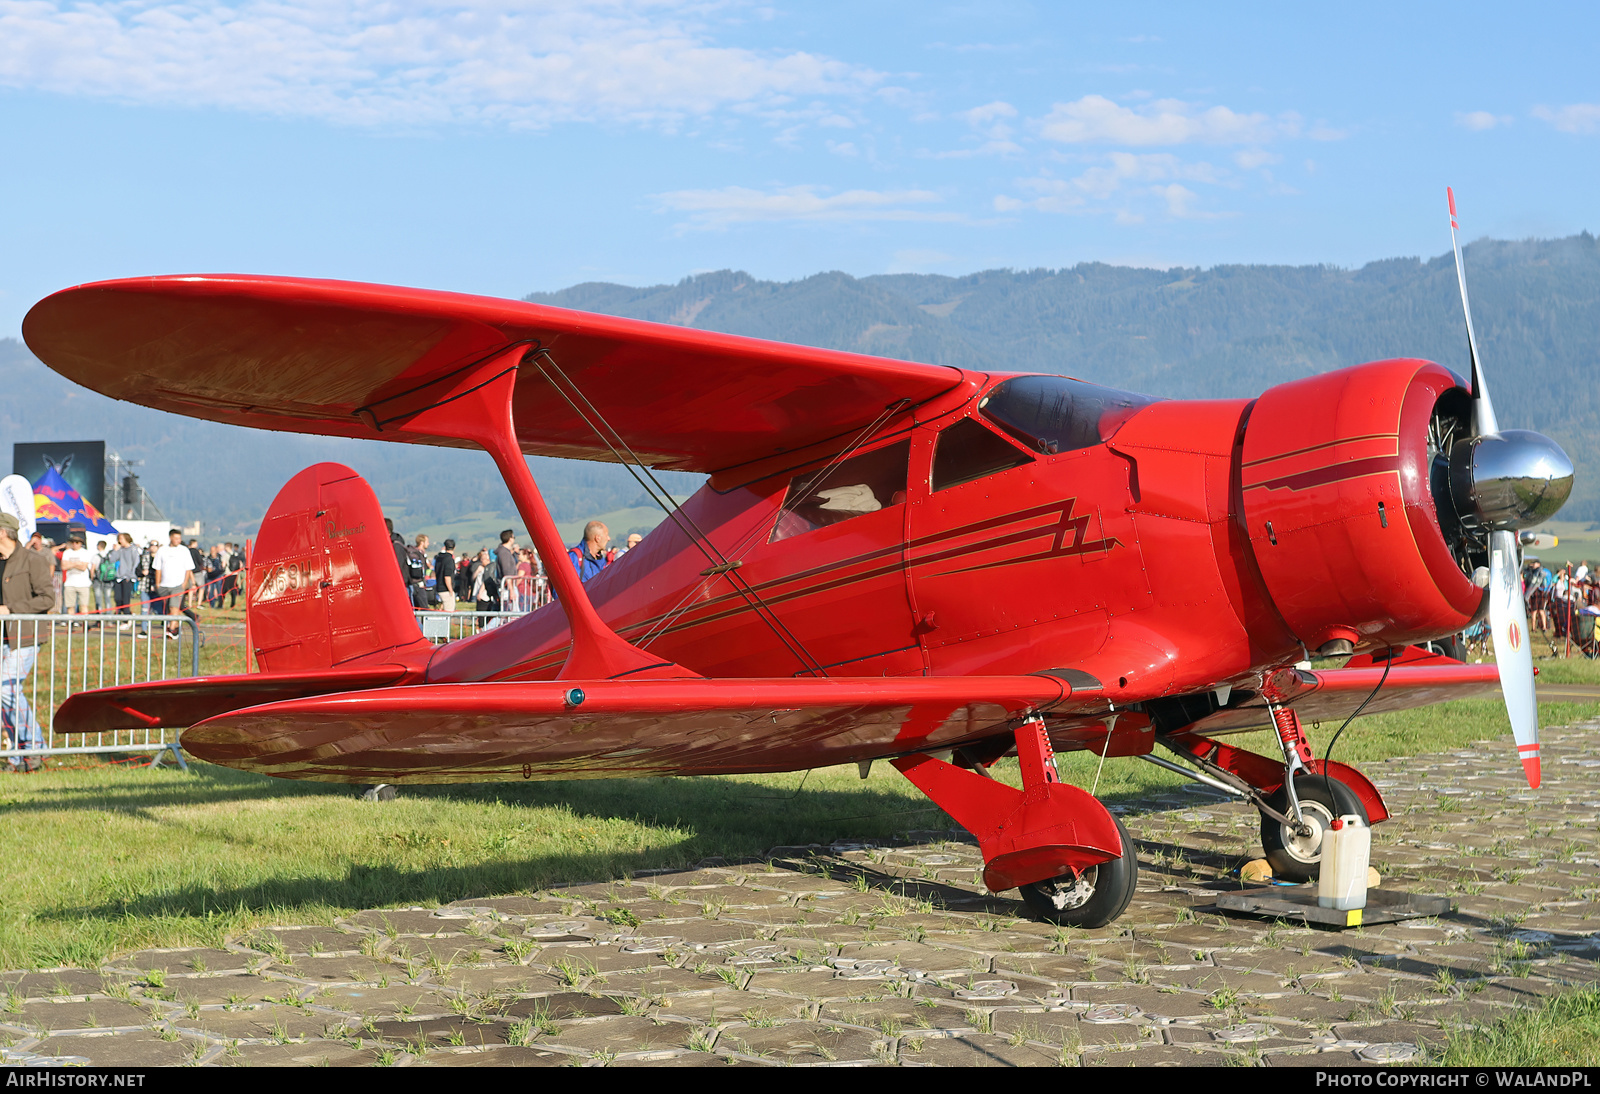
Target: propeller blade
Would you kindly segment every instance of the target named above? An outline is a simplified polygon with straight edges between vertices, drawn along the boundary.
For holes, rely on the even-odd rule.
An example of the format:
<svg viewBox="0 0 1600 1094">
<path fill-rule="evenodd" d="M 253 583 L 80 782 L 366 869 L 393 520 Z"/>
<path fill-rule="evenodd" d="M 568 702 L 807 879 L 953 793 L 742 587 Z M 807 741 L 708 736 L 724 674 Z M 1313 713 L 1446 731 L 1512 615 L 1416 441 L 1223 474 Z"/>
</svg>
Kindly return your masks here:
<svg viewBox="0 0 1600 1094">
<path fill-rule="evenodd" d="M 1531 647 L 1520 573 L 1520 552 L 1515 531 L 1491 531 L 1490 538 L 1489 619 L 1502 691 L 1517 748 L 1530 788 L 1538 788 L 1541 780 L 1537 705 Z M 1461 251 L 1457 237 L 1459 226 L 1453 188 L 1447 188 L 1452 244 L 1469 345 L 1475 433 L 1481 438 L 1499 433 L 1497 420 L 1487 388 L 1474 331 Z"/>
<path fill-rule="evenodd" d="M 1453 188 L 1447 187 L 1452 243 L 1468 339 L 1471 368 L 1471 393 L 1474 399 L 1475 431 L 1479 436 L 1499 432 L 1496 417 L 1486 388 L 1471 315 L 1461 250 L 1457 239 L 1458 219 Z"/>
<path fill-rule="evenodd" d="M 1538 716 L 1531 643 L 1521 583 L 1517 533 L 1510 531 L 1494 531 L 1490 540 L 1489 618 L 1501 687 L 1517 748 L 1530 788 L 1538 789 L 1541 781 Z"/>
</svg>

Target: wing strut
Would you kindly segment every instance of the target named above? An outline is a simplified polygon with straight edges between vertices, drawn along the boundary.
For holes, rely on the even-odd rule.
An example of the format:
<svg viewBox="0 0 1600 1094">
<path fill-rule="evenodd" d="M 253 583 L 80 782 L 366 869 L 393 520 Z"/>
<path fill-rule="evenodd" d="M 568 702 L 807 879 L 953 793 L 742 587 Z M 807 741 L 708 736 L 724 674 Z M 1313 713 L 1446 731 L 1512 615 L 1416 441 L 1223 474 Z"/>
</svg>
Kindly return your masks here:
<svg viewBox="0 0 1600 1094">
<path fill-rule="evenodd" d="M 547 348 L 535 347 L 525 359 L 535 366 L 581 420 L 587 424 L 653 500 L 701 552 L 711 565 L 706 576 L 723 575 L 746 603 L 774 634 L 805 666 L 805 671 L 820 676 L 828 676 L 826 670 L 760 595 L 737 571 L 738 562 L 731 562 L 689 515 L 681 510 L 664 486 L 578 386 L 560 367 Z"/>
<path fill-rule="evenodd" d="M 399 429 L 416 434 L 472 441 L 486 450 L 497 464 L 541 557 L 573 635 L 572 649 L 557 679 L 611 679 L 619 676 L 689 678 L 699 675 L 629 644 L 600 618 L 574 569 L 565 563 L 567 551 L 517 442 L 512 405 L 518 369 L 528 352 L 527 342 L 519 342 L 477 364 L 386 401 L 405 404 L 386 414 L 383 424 L 396 423 Z"/>
</svg>

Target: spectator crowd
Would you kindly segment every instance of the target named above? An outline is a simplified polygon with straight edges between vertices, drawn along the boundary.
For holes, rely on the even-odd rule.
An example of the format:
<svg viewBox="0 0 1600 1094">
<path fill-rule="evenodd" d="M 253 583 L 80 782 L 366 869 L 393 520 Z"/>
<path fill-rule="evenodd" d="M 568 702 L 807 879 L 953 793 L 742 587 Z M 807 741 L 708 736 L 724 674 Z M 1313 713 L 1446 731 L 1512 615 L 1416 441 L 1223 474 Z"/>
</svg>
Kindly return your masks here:
<svg viewBox="0 0 1600 1094">
<path fill-rule="evenodd" d="M 73 529 L 64 545 L 55 545 L 36 532 L 25 546 L 47 566 L 54 599 L 44 610 L 69 615 L 186 615 L 195 620 L 200 609 L 234 608 L 246 593 L 244 548 L 231 541 L 204 546 L 173 528 L 165 545 L 153 540 L 140 548 L 126 532 L 112 540 Z M 418 534 L 409 544 L 386 519 L 387 533 L 414 608 L 421 610 L 527 612 L 551 600 L 547 572 L 534 549 L 519 544 L 512 528 L 500 532 L 498 546 L 458 553 L 456 539 L 446 539 L 435 552 L 427 534 Z M 637 532 L 621 547 L 611 547 L 610 532 L 601 521 L 589 521 L 581 541 L 567 550 L 568 562 L 586 582 L 643 540 Z M 137 621 L 122 620 L 120 628 L 129 631 Z"/>
<path fill-rule="evenodd" d="M 410 543 L 385 520 L 396 560 L 416 610 L 527 612 L 547 604 L 551 598 L 548 575 L 539 556 L 531 547 L 518 545 L 514 528 L 501 531 L 498 546 L 458 553 L 456 539 L 445 539 L 436 553 L 432 551 L 429 535 L 419 533 Z M 609 529 L 600 521 L 588 521 L 581 541 L 567 550 L 567 562 L 573 566 L 581 581 L 586 582 L 643 541 L 639 533 L 628 535 L 625 546 L 612 548 Z"/>
<path fill-rule="evenodd" d="M 1589 560 L 1574 561 L 1557 568 L 1547 568 L 1536 557 L 1525 560 L 1523 574 L 1524 588 L 1528 606 L 1530 631 L 1544 634 L 1552 653 L 1577 651 L 1590 658 L 1600 657 L 1600 647 L 1596 640 L 1596 622 L 1600 615 L 1600 575 Z"/>
<path fill-rule="evenodd" d="M 195 537 L 184 543 L 181 531 L 171 529 L 166 545 L 153 540 L 141 549 L 128 533 L 118 533 L 113 541 L 72 529 L 65 545 L 54 545 L 36 531 L 25 546 L 48 567 L 54 603 L 47 611 L 59 609 L 62 615 L 157 615 L 182 614 L 196 620 L 199 608 L 235 607 L 245 592 L 243 551 L 237 543 L 225 542 L 203 548 Z M 121 630 L 133 630 L 134 620 L 122 620 Z M 176 638 L 176 625 L 170 625 L 167 633 Z M 147 624 L 139 633 L 148 636 Z"/>
</svg>

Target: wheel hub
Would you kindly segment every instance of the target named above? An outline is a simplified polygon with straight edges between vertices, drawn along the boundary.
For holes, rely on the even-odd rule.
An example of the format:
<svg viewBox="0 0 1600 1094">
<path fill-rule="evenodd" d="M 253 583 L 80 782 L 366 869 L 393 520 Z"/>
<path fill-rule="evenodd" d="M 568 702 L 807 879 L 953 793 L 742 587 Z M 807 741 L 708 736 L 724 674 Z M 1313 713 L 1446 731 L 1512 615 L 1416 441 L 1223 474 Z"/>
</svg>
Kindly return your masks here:
<svg viewBox="0 0 1600 1094">
<path fill-rule="evenodd" d="M 1286 851 L 1298 861 L 1306 863 L 1318 862 L 1320 855 L 1321 845 L 1325 832 L 1331 827 L 1332 813 L 1321 803 L 1301 800 L 1300 804 L 1303 826 L 1285 825 L 1283 844 Z"/>
<path fill-rule="evenodd" d="M 1066 911 L 1079 908 L 1086 904 L 1094 895 L 1098 872 L 1098 867 L 1091 867 L 1070 878 L 1060 878 L 1044 883 L 1040 886 L 1042 892 L 1057 911 Z"/>
</svg>

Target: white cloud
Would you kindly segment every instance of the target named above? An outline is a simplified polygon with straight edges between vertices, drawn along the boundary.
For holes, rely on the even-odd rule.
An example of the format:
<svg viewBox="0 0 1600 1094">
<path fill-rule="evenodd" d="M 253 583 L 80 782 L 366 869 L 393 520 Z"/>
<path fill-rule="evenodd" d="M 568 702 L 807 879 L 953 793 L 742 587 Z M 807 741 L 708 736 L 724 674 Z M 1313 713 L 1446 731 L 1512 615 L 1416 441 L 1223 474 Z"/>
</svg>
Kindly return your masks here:
<svg viewBox="0 0 1600 1094">
<path fill-rule="evenodd" d="M 959 113 L 955 115 L 976 127 L 986 127 L 1001 118 L 1015 117 L 1018 113 L 1015 107 L 1003 101 L 997 101 Z"/>
<path fill-rule="evenodd" d="M 539 127 L 566 121 L 622 120 L 663 124 L 729 107 L 756 108 L 783 103 L 788 97 L 862 92 L 879 84 L 880 73 L 806 52 L 761 51 L 717 45 L 704 22 L 705 7 L 682 0 L 505 0 L 469 8 L 424 0 L 246 0 L 167 4 L 157 0 L 0 0 L 0 86 L 151 104 L 198 105 L 357 124 L 404 125 L 469 122 Z"/>
<path fill-rule="evenodd" d="M 1600 131 L 1600 103 L 1578 103 L 1556 108 L 1551 108 L 1543 105 L 1535 106 L 1532 111 L 1533 116 L 1545 121 L 1561 131 L 1578 134 L 1588 134 Z"/>
<path fill-rule="evenodd" d="M 1002 212 L 1014 212 L 1031 208 L 1042 212 L 1065 213 L 1104 212 L 1113 198 L 1121 194 L 1128 198 L 1155 196 L 1161 199 L 1169 216 L 1193 219 L 1218 216 L 1197 210 L 1198 194 L 1181 183 L 1225 185 L 1231 182 L 1225 172 L 1206 162 L 1188 163 L 1169 153 L 1138 154 L 1114 151 L 1104 161 L 1071 178 L 1060 178 L 1048 172 L 1018 180 L 1018 187 L 1037 196 L 1026 200 L 1004 195 L 994 198 L 995 209 Z M 1143 219 L 1125 204 L 1116 211 L 1118 223 L 1133 223 Z"/>
<path fill-rule="evenodd" d="M 922 153 L 920 154 L 933 159 L 967 159 L 988 155 L 1011 155 L 1023 152 L 1023 148 L 1011 140 L 988 140 L 975 147 L 947 150 L 934 153 Z"/>
<path fill-rule="evenodd" d="M 1458 126 L 1476 131 L 1483 131 L 1512 124 L 1512 117 L 1505 115 L 1497 115 L 1487 111 L 1474 111 L 1470 112 L 1456 112 L 1455 121 Z"/>
<path fill-rule="evenodd" d="M 1202 109 L 1178 100 L 1162 99 L 1136 108 L 1123 106 L 1101 95 L 1089 95 L 1072 102 L 1055 104 L 1049 114 L 1037 123 L 1041 135 L 1047 139 L 1064 143 L 1104 143 L 1131 146 L 1157 146 L 1190 143 L 1227 144 L 1261 144 L 1300 133 L 1300 116 L 1288 112 L 1275 118 L 1260 113 L 1240 114 L 1220 105 Z"/>
<path fill-rule="evenodd" d="M 1241 168 L 1247 170 L 1253 170 L 1281 162 L 1282 157 L 1276 154 L 1257 149 L 1237 152 L 1233 157 L 1235 163 Z"/>
<path fill-rule="evenodd" d="M 941 202 L 939 195 L 925 190 L 880 191 L 852 190 L 830 195 L 825 188 L 810 184 L 764 190 L 733 186 L 710 190 L 683 190 L 656 195 L 664 209 L 688 214 L 688 219 L 679 226 L 686 229 L 724 229 L 736 223 L 798 221 L 821 222 L 875 221 L 962 221 L 961 214 L 916 208 Z"/>
<path fill-rule="evenodd" d="M 1162 187 L 1157 187 L 1152 191 L 1157 194 L 1166 202 L 1168 214 L 1174 218 L 1185 219 L 1215 219 L 1229 214 L 1199 211 L 1194 207 L 1199 198 L 1193 191 L 1176 182 Z"/>
<path fill-rule="evenodd" d="M 965 140 L 982 142 L 970 147 L 933 153 L 920 153 L 934 159 L 964 159 L 989 155 L 1012 155 L 1021 153 L 1024 149 L 1011 139 L 1013 129 L 1003 119 L 1016 117 L 1018 111 L 1010 103 L 996 101 L 958 113 L 954 117 L 965 121 L 975 132 Z"/>
</svg>

